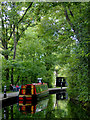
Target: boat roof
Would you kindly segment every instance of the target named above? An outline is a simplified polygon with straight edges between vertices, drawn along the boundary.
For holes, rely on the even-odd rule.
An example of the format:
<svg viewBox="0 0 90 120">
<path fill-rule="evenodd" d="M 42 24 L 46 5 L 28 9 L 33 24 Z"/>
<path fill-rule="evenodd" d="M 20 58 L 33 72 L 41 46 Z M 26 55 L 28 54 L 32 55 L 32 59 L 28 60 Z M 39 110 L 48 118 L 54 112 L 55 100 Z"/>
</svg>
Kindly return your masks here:
<svg viewBox="0 0 90 120">
<path fill-rule="evenodd" d="M 31 84 L 25 84 L 28 85 L 42 85 L 47 83 L 45 83 L 41 84 L 43 83 L 33 83 Z"/>
</svg>

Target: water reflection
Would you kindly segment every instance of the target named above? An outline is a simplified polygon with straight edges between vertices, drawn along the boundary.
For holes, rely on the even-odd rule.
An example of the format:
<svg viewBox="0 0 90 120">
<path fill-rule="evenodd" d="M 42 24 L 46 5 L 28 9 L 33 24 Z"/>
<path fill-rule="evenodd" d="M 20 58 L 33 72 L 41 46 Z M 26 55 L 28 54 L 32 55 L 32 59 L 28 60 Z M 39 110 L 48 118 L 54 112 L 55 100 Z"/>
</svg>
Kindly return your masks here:
<svg viewBox="0 0 90 120">
<path fill-rule="evenodd" d="M 4 119 L 6 119 L 6 111 L 7 111 L 5 106 L 4 111 Z"/>
<path fill-rule="evenodd" d="M 11 113 L 11 119 L 13 120 L 13 105 L 8 106 L 10 107 L 4 107 L 3 110 L 3 116 L 4 120 L 8 120 L 9 118 L 9 113 Z"/>
<path fill-rule="evenodd" d="M 25 114 L 29 113 L 33 114 L 37 112 L 39 112 L 47 108 L 48 103 L 49 99 L 44 99 L 46 100 L 43 100 L 37 103 L 36 102 L 34 103 L 28 103 L 28 101 L 24 102 L 27 103 L 25 105 L 20 103 L 19 104 L 19 111 Z"/>
<path fill-rule="evenodd" d="M 11 119 L 13 119 L 13 105 L 9 106 L 11 107 Z"/>
<path fill-rule="evenodd" d="M 57 93 L 56 96 L 56 100 L 61 100 L 68 99 L 68 96 L 66 92 L 59 92 L 61 93 Z"/>
<path fill-rule="evenodd" d="M 62 118 L 67 119 L 71 119 L 69 118 L 73 119 L 73 118 L 82 120 L 83 119 L 89 120 L 90 119 L 89 112 L 90 111 L 85 110 L 80 104 L 76 104 L 68 100 L 67 99 L 67 94 L 65 93 L 61 93 L 57 94 L 50 94 L 47 98 L 40 101 L 38 103 L 32 104 L 31 103 L 29 104 L 26 103 L 25 105 L 17 103 L 16 104 L 12 104 L 8 106 L 3 108 L 2 111 L 2 120 L 14 120 L 21 119 L 19 120 L 23 119 L 30 120 L 38 118 L 39 119 L 43 119 L 43 118 L 51 120 L 52 119 L 57 119 L 55 118 L 64 119 Z"/>
</svg>

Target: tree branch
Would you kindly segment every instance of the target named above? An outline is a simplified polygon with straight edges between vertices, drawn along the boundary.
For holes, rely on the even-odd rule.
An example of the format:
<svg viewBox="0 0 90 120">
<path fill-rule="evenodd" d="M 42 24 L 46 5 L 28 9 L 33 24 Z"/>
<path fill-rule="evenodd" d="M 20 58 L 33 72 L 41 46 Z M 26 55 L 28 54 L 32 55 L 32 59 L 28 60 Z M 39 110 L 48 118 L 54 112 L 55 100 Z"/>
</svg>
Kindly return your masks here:
<svg viewBox="0 0 90 120">
<path fill-rule="evenodd" d="M 26 14 L 29 8 L 32 6 L 33 2 L 31 2 L 29 6 L 26 10 L 22 17 L 18 22 L 17 27 L 18 25 L 22 20 Z M 9 41 L 12 36 L 13 32 L 14 31 L 12 31 L 9 38 L 8 39 Z M 14 24 L 13 30 L 15 29 L 15 25 Z"/>
<path fill-rule="evenodd" d="M 73 29 L 75 33 L 75 29 L 74 26 L 71 22 L 67 12 L 67 9 L 65 9 L 65 15 L 68 22 Z"/>
<path fill-rule="evenodd" d="M 63 5 L 65 9 L 64 14 L 65 12 L 66 19 L 72 28 L 75 34 L 78 35 L 78 30 L 76 30 L 75 26 L 73 24 L 70 19 L 68 14 L 67 11 L 66 7 Z M 79 37 L 77 36 L 78 41 L 79 39 Z M 71 14 L 72 14 L 72 13 L 71 12 Z"/>
<path fill-rule="evenodd" d="M 12 36 L 13 33 L 14 32 L 12 31 L 8 39 L 9 41 Z M 15 29 L 15 24 L 13 27 L 13 30 Z M 10 29 L 11 31 L 12 26 L 12 24 Z"/>
<path fill-rule="evenodd" d="M 32 6 L 33 2 L 31 2 L 29 6 L 26 10 L 22 17 L 18 22 L 19 23 L 20 23 L 26 14 L 29 8 Z"/>
<path fill-rule="evenodd" d="M 1 41 L 2 39 L 2 44 L 5 49 L 5 37 L 4 32 L 5 34 L 4 22 L 3 18 L 1 18 L 2 22 L 2 37 Z"/>
<path fill-rule="evenodd" d="M 74 16 L 69 6 L 68 8 L 70 13 L 73 18 Z"/>
<path fill-rule="evenodd" d="M 15 28 L 13 32 L 14 40 L 14 50 L 13 59 L 15 59 L 16 53 L 16 46 L 17 44 L 16 39 L 15 30 Z"/>
</svg>

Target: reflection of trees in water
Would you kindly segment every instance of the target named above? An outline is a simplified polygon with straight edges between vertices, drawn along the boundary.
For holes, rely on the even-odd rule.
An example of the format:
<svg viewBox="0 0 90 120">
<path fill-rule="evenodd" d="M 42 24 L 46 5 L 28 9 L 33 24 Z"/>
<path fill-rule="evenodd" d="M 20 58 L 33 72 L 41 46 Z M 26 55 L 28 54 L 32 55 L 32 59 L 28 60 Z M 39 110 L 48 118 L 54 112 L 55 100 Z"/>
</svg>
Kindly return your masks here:
<svg viewBox="0 0 90 120">
<path fill-rule="evenodd" d="M 11 107 L 11 119 L 13 120 L 13 105 L 9 106 Z"/>
<path fill-rule="evenodd" d="M 18 105 L 12 104 L 11 105 L 3 108 L 2 114 L 2 118 L 6 120 L 11 120 L 9 119 L 13 120 L 15 116 L 13 115 L 18 113 L 17 106 Z"/>
<path fill-rule="evenodd" d="M 55 95 L 50 95 L 49 98 L 49 100 L 46 113 L 46 118 L 54 118 L 55 116 L 52 111 L 54 110 L 56 101 L 56 95 L 54 94 Z"/>
<path fill-rule="evenodd" d="M 76 118 L 81 120 L 84 119 L 89 120 L 89 112 L 88 112 L 82 108 L 83 107 L 79 104 L 78 103 L 76 104 L 70 101 L 68 101 L 65 99 L 62 100 L 62 99 L 57 100 L 56 94 L 52 95 L 50 95 L 49 98 L 47 108 L 46 108 L 43 110 L 34 114 L 27 113 L 29 114 L 25 115 L 24 115 L 20 112 L 18 106 L 17 108 L 17 104 L 8 106 L 4 108 L 3 109 L 3 119 L 8 120 L 8 119 L 11 120 L 19 118 L 20 119 L 25 119 L 23 118 L 27 119 L 29 118 L 31 120 L 33 118 L 46 118 L 47 120 L 51 120 L 55 118 L 60 118 L 58 119 L 67 118 Z"/>
<path fill-rule="evenodd" d="M 48 106 L 50 107 L 47 108 L 46 119 L 50 119 L 53 118 L 51 119 L 57 118 L 61 118 L 67 116 L 67 111 L 66 107 L 67 105 L 67 101 L 65 100 L 67 97 L 66 92 L 63 92 L 56 94 L 56 96 L 52 96 L 50 100 L 49 101 L 49 105 Z M 55 99 L 52 98 L 55 97 Z"/>
</svg>

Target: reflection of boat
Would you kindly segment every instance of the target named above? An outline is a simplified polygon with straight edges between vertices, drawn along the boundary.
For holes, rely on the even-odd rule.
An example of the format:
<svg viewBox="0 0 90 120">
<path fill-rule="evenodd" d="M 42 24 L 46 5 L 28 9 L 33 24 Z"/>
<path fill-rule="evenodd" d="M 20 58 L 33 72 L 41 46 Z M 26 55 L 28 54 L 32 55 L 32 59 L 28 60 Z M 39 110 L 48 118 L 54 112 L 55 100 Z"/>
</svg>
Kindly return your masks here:
<svg viewBox="0 0 90 120">
<path fill-rule="evenodd" d="M 30 84 L 22 85 L 20 90 L 19 93 L 19 103 L 21 103 L 26 104 L 26 100 L 28 104 L 31 104 L 32 100 L 34 103 L 35 101 L 48 95 L 49 91 L 48 92 L 48 87 L 46 83 L 32 83 L 34 84 Z"/>
<path fill-rule="evenodd" d="M 43 100 L 37 103 L 28 103 L 28 101 L 26 101 L 26 104 L 23 104 L 19 103 L 19 111 L 25 114 L 27 113 L 31 113 L 31 114 L 44 110 L 46 107 L 47 109 L 48 101 L 50 99 L 46 99 L 44 100 Z"/>
</svg>

